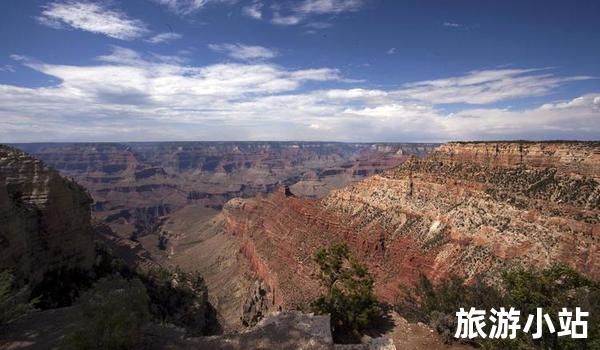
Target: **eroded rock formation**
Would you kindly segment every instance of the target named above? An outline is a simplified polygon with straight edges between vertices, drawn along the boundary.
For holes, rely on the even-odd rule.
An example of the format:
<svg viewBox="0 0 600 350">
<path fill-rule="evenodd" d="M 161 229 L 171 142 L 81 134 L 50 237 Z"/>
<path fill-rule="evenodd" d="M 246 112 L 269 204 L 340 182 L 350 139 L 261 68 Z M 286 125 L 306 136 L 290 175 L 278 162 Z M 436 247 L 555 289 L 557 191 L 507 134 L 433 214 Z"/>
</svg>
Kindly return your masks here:
<svg viewBox="0 0 600 350">
<path fill-rule="evenodd" d="M 443 145 L 425 159 L 413 159 L 400 166 L 338 190 L 317 201 L 285 195 L 281 193 L 249 199 L 233 199 L 224 207 L 224 225 L 227 232 L 241 241 L 241 252 L 257 276 L 269 286 L 275 304 L 287 308 L 302 307 L 318 293 L 319 287 L 314 275 L 316 267 L 312 260 L 315 250 L 334 241 L 347 241 L 355 254 L 367 264 L 376 277 L 376 292 L 385 301 L 393 302 L 400 291 L 400 284 L 411 285 L 421 272 L 436 280 L 455 273 L 469 278 L 481 274 L 493 284 L 500 272 L 513 267 L 539 268 L 562 262 L 593 278 L 600 278 L 600 145 L 596 143 L 548 143 L 500 142 L 496 143 L 454 143 Z"/>
<path fill-rule="evenodd" d="M 18 150 L 0 145 L 0 270 L 9 269 L 13 272 L 18 284 L 34 286 L 42 281 L 47 272 L 65 270 L 87 270 L 93 265 L 95 255 L 90 222 L 90 209 L 91 199 L 83 187 L 70 180 L 63 178 L 55 171 L 48 168 L 41 162 Z"/>
<path fill-rule="evenodd" d="M 190 204 L 202 205 L 219 210 L 227 200 L 237 197 L 252 197 L 258 193 L 274 191 L 278 182 L 293 186 L 292 190 L 295 194 L 311 197 L 320 197 L 330 190 L 397 165 L 406 160 L 412 155 L 425 156 L 436 144 L 359 144 L 304 142 L 161 142 L 157 143 L 125 143 L 21 144 L 16 146 L 34 155 L 65 175 L 72 177 L 89 191 L 95 201 L 93 208 L 96 217 L 106 222 L 116 232 L 126 236 L 133 235 L 139 237 L 155 231 L 160 218 Z"/>
</svg>

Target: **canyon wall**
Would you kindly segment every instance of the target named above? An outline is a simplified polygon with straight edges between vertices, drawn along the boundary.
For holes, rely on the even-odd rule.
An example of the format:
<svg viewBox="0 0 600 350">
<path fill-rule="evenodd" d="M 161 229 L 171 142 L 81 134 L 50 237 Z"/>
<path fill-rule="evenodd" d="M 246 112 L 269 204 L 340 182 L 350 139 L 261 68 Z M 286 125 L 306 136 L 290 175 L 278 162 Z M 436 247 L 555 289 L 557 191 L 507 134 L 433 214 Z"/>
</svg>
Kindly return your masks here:
<svg viewBox="0 0 600 350">
<path fill-rule="evenodd" d="M 330 190 L 398 165 L 413 155 L 424 156 L 434 148 L 435 144 L 360 144 L 309 142 L 159 142 L 155 143 L 127 143 L 19 144 L 15 146 L 32 154 L 67 176 L 73 178 L 87 189 L 95 201 L 93 207 L 95 217 L 105 222 L 116 232 L 124 237 L 138 237 L 159 231 L 161 218 L 187 205 L 200 205 L 219 210 L 227 200 L 238 197 L 252 197 L 258 193 L 274 191 L 278 183 L 289 184 L 297 195 L 315 198 L 322 196 Z"/>
<path fill-rule="evenodd" d="M 258 277 L 270 287 L 274 307 L 303 307 L 319 292 L 312 256 L 317 249 L 336 241 L 346 241 L 357 256 L 366 263 L 376 277 L 375 290 L 384 301 L 393 302 L 400 291 L 400 285 L 413 285 L 423 272 L 435 281 L 456 273 L 470 279 L 479 274 L 490 283 L 496 283 L 501 272 L 516 267 L 539 268 L 562 262 L 592 278 L 600 278 L 600 145 L 596 143 L 556 142 L 540 143 L 518 142 L 497 142 L 493 143 L 453 143 L 442 145 L 424 159 L 414 158 L 397 167 L 334 191 L 319 200 L 294 197 L 284 190 L 272 195 L 262 195 L 252 199 L 236 199 L 227 203 L 223 211 L 225 231 L 242 242 L 241 254 L 245 256 Z"/>
<path fill-rule="evenodd" d="M 16 281 L 19 285 L 35 285 L 43 280 L 45 273 L 50 271 L 79 269 L 86 270 L 92 266 L 95 256 L 93 243 L 90 210 L 91 199 L 83 187 L 70 180 L 63 178 L 55 171 L 48 168 L 41 162 L 16 149 L 0 145 L 0 270 L 9 269 L 14 273 Z"/>
</svg>

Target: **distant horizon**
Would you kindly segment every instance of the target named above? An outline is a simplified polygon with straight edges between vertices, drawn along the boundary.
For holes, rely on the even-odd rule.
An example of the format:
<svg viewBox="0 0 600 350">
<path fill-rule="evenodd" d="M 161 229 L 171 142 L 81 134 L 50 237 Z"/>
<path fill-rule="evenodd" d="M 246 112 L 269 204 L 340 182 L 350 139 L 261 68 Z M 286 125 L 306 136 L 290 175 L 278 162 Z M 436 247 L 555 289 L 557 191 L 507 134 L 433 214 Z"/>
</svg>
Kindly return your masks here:
<svg viewBox="0 0 600 350">
<path fill-rule="evenodd" d="M 562 139 L 532 140 L 514 139 L 512 140 L 457 140 L 434 142 L 436 141 L 362 141 L 358 142 L 348 141 L 318 141 L 296 140 L 288 140 L 284 141 L 278 140 L 220 140 L 216 141 L 212 140 L 207 141 L 201 140 L 180 140 L 176 141 L 172 140 L 166 141 L 67 141 L 13 142 L 0 142 L 0 144 L 8 145 L 31 144 L 115 144 L 170 143 L 322 143 L 359 144 L 437 144 L 460 143 L 599 143 L 600 139 L 592 140 L 574 140 Z"/>
</svg>

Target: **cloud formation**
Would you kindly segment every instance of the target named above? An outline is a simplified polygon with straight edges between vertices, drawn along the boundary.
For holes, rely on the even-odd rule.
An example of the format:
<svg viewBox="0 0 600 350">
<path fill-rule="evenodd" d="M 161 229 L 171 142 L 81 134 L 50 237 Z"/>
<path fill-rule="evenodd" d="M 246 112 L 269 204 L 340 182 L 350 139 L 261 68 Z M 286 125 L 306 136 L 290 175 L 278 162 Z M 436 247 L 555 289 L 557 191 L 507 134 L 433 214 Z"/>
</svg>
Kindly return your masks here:
<svg viewBox="0 0 600 350">
<path fill-rule="evenodd" d="M 260 20 L 264 18 L 274 24 L 287 26 L 296 25 L 304 22 L 311 32 L 330 27 L 331 23 L 319 21 L 310 21 L 315 16 L 322 16 L 327 15 L 332 16 L 347 12 L 355 12 L 360 10 L 365 4 L 365 0 L 310 0 L 279 2 L 275 2 L 270 6 L 271 14 L 270 18 L 266 17 L 264 11 L 264 3 L 259 0 L 254 0 L 250 5 L 243 7 L 242 13 L 249 17 Z"/>
<path fill-rule="evenodd" d="M 352 12 L 360 10 L 364 4 L 364 0 L 304 0 L 294 7 L 295 12 L 306 15 L 315 14 L 338 14 L 344 12 Z"/>
<path fill-rule="evenodd" d="M 177 14 L 182 15 L 188 15 L 204 8 L 207 4 L 211 3 L 222 2 L 230 2 L 227 0 L 154 0 L 155 2 L 165 6 L 171 11 Z"/>
<path fill-rule="evenodd" d="M 242 10 L 243 14 L 247 16 L 258 20 L 262 19 L 262 9 L 264 5 L 260 2 L 259 1 L 255 1 L 249 5 L 245 6 Z"/>
<path fill-rule="evenodd" d="M 443 26 L 447 27 L 456 28 L 460 28 L 464 26 L 458 23 L 452 22 L 450 22 L 447 21 L 443 23 Z"/>
<path fill-rule="evenodd" d="M 46 6 L 40 16 L 37 17 L 38 23 L 55 28 L 60 28 L 69 27 L 94 33 L 122 40 L 131 40 L 140 37 L 148 32 L 145 23 L 139 20 L 130 18 L 123 13 L 116 10 L 112 10 L 106 7 L 101 3 L 70 1 L 63 2 L 53 2 Z"/>
<path fill-rule="evenodd" d="M 229 43 L 224 43 L 220 44 L 209 44 L 208 46 L 211 50 L 225 54 L 230 57 L 234 59 L 241 60 L 255 60 L 270 59 L 275 57 L 279 54 L 276 50 L 267 48 L 262 46 L 258 46 L 246 45 L 237 43 L 233 44 Z"/>
<path fill-rule="evenodd" d="M 160 33 L 153 36 L 147 39 L 146 41 L 152 44 L 156 44 L 168 42 L 179 39 L 183 36 L 182 35 L 177 33 L 169 32 L 163 32 L 165 33 Z"/>
<path fill-rule="evenodd" d="M 493 70 L 478 70 L 469 72 L 463 76 L 418 82 L 405 85 L 403 89 L 396 91 L 399 96 L 439 104 L 458 103 L 483 104 L 524 97 L 543 96 L 564 83 L 573 81 L 594 79 L 593 77 L 583 76 L 557 77 L 550 73 L 545 73 L 546 69 L 495 69 Z"/>
<path fill-rule="evenodd" d="M 11 65 L 3 65 L 1 66 L 0 67 L 0 72 L 15 72 L 15 70 L 13 66 Z"/>
<path fill-rule="evenodd" d="M 289 69 L 278 65 L 261 62 L 222 63 L 203 66 L 189 66 L 178 56 L 161 57 L 115 46 L 111 52 L 96 58 L 97 64 L 82 66 L 49 64 L 21 56 L 13 56 L 18 62 L 38 72 L 54 77 L 59 83 L 51 86 L 27 88 L 4 84 L 0 86 L 0 142 L 44 141 L 207 140 L 327 140 L 350 141 L 436 141 L 482 139 L 548 138 L 597 139 L 600 134 L 600 93 L 590 93 L 565 101 L 558 101 L 523 109 L 499 108 L 489 103 L 551 93 L 553 89 L 571 81 L 588 77 L 558 77 L 546 69 L 497 69 L 472 71 L 460 76 L 411 83 L 396 89 L 368 89 L 349 82 L 339 70 L 331 68 Z M 462 104 L 451 113 L 442 108 L 444 103 Z"/>
</svg>

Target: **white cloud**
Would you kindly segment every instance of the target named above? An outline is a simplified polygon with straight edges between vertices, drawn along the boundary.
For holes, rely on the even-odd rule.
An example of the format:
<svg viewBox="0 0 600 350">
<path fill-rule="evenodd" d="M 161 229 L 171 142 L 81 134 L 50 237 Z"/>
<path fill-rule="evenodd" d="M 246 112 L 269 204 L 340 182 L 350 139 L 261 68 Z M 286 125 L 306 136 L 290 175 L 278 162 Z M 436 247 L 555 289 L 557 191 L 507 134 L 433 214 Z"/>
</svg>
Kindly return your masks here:
<svg viewBox="0 0 600 350">
<path fill-rule="evenodd" d="M 397 53 L 397 48 L 393 47 L 389 49 L 385 52 L 389 55 L 393 55 Z"/>
<path fill-rule="evenodd" d="M 316 30 L 320 30 L 332 27 L 333 25 L 332 23 L 326 22 L 310 22 L 306 24 L 305 27 Z"/>
<path fill-rule="evenodd" d="M 183 36 L 182 35 L 177 33 L 169 32 L 163 32 L 165 33 L 160 33 L 153 36 L 146 40 L 148 42 L 152 44 L 156 44 L 163 43 L 179 39 Z"/>
<path fill-rule="evenodd" d="M 356 12 L 364 6 L 365 0 L 303 0 L 293 3 L 289 6 L 285 6 L 280 3 L 274 3 L 271 5 L 272 15 L 270 22 L 274 24 L 290 26 L 299 24 L 303 22 L 309 22 L 304 26 L 309 29 L 308 33 L 315 33 L 315 30 L 321 30 L 332 26 L 330 22 L 315 21 L 311 21 L 312 17 L 327 15 L 337 15 L 346 12 Z"/>
<path fill-rule="evenodd" d="M 344 83 L 341 72 L 332 68 L 290 69 L 267 63 L 227 63 L 202 66 L 184 65 L 178 56 L 161 57 L 141 53 L 126 48 L 114 47 L 111 53 L 98 57 L 96 64 L 83 66 L 49 64 L 14 55 L 18 62 L 60 81 L 56 86 L 28 88 L 0 84 L 0 142 L 77 140 L 82 141 L 169 140 L 288 140 L 293 139 L 355 141 L 438 141 L 468 139 L 542 139 L 546 138 L 597 139 L 600 134 L 600 93 L 591 93 L 565 101 L 556 101 L 525 109 L 502 109 L 483 104 L 476 107 L 461 107 L 453 113 L 446 113 L 432 96 L 445 96 L 450 88 L 459 96 L 455 101 L 503 101 L 520 96 L 496 92 L 498 88 L 492 88 L 488 97 L 472 86 L 500 80 L 504 89 L 522 84 L 518 77 L 528 76 L 535 81 L 532 85 L 554 79 L 556 87 L 576 77 L 556 77 L 544 71 L 523 69 L 476 71 L 457 77 L 411 83 L 399 89 L 366 89 L 353 85 L 348 88 L 325 88 L 314 83 L 326 81 L 327 85 Z M 424 99 L 419 90 L 416 96 L 410 96 L 410 89 L 426 89 L 429 97 Z M 519 90 L 523 98 L 531 95 L 528 91 Z"/>
<path fill-rule="evenodd" d="M 154 0 L 158 3 L 166 6 L 173 12 L 179 14 L 186 15 L 196 11 L 204 7 L 210 0 Z"/>
<path fill-rule="evenodd" d="M 140 54 L 134 50 L 117 46 L 113 46 L 111 54 L 98 56 L 97 60 L 109 63 L 113 63 L 121 65 L 140 65 L 145 63 Z M 35 69 L 35 67 L 31 67 Z"/>
<path fill-rule="evenodd" d="M 231 4 L 237 2 L 237 0 L 152 0 L 158 3 L 164 5 L 171 11 L 179 15 L 189 15 L 202 9 L 208 4 L 217 3 L 222 3 Z"/>
<path fill-rule="evenodd" d="M 253 2 L 253 3 L 247 6 L 243 7 L 242 12 L 247 16 L 256 19 L 262 19 L 262 11 L 263 3 L 259 2 Z"/>
<path fill-rule="evenodd" d="M 592 77 L 586 76 L 557 77 L 549 73 L 544 73 L 539 69 L 498 69 L 494 70 L 488 70 L 472 71 L 463 76 L 418 82 L 405 85 L 403 89 L 395 91 L 396 96 L 406 98 L 424 101 L 437 104 L 460 103 L 483 104 L 516 98 L 536 96 L 543 96 L 564 83 L 572 81 L 592 79 Z"/>
<path fill-rule="evenodd" d="M 279 53 L 275 50 L 260 46 L 245 45 L 237 43 L 233 44 L 229 43 L 224 43 L 222 44 L 210 44 L 208 45 L 211 50 L 225 54 L 232 58 L 240 60 L 253 60 L 268 59 L 276 57 Z"/>
<path fill-rule="evenodd" d="M 15 70 L 13 66 L 11 65 L 2 65 L 4 66 L 0 66 L 0 72 L 15 72 Z"/>
<path fill-rule="evenodd" d="M 273 24 L 282 25 L 295 25 L 301 22 L 302 21 L 302 17 L 294 15 L 292 15 L 282 16 L 278 11 L 274 12 L 271 21 Z"/>
<path fill-rule="evenodd" d="M 297 5 L 295 9 L 298 13 L 307 14 L 338 14 L 344 12 L 349 12 L 358 11 L 364 4 L 364 0 L 304 0 Z"/>
<path fill-rule="evenodd" d="M 42 14 L 37 18 L 39 23 L 56 28 L 60 28 L 67 26 L 77 29 L 105 35 L 114 38 L 124 40 L 131 40 L 139 37 L 147 33 L 146 25 L 141 21 L 136 19 L 132 19 L 123 13 L 115 10 L 108 9 L 101 3 L 68 1 L 64 2 L 54 2 L 44 7 Z"/>
<path fill-rule="evenodd" d="M 460 28 L 464 26 L 458 23 L 450 22 L 445 22 L 444 21 L 443 26 L 454 28 Z"/>
<path fill-rule="evenodd" d="M 388 92 L 381 90 L 367 90 L 358 88 L 344 90 L 342 89 L 334 89 L 326 91 L 325 95 L 329 98 L 333 99 L 348 100 L 357 99 L 362 100 L 366 100 L 370 101 L 374 99 L 384 98 L 388 96 Z"/>
</svg>

